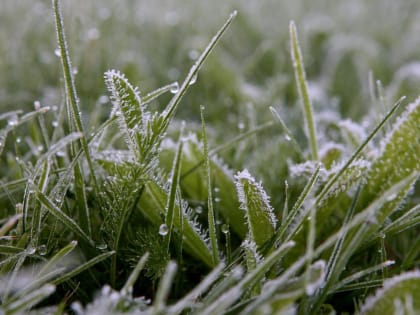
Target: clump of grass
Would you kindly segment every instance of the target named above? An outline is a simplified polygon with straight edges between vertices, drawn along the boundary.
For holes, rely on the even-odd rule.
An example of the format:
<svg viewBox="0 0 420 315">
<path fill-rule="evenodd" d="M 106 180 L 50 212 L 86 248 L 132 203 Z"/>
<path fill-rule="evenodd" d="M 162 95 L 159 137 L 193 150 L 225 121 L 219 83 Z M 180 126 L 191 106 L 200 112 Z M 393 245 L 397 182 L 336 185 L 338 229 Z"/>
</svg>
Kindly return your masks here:
<svg viewBox="0 0 420 315">
<path fill-rule="evenodd" d="M 370 114 L 365 117 L 372 127 L 369 131 L 351 121 L 324 121 L 312 102 L 295 24 L 290 23 L 290 43 L 297 87 L 303 107 L 310 150 L 305 150 L 304 141 L 275 108 L 270 107 L 274 120 L 258 126 L 250 117 L 250 130 L 231 139 L 215 144 L 214 130 L 201 109 L 201 130 L 191 122 L 177 123 L 175 114 L 189 88 L 196 83 L 200 70 L 237 16 L 235 10 L 198 56 L 181 84 L 174 82 L 144 94 L 120 70 L 105 71 L 105 82 L 113 106 L 108 118 L 88 134 L 80 113 L 79 100 L 59 0 L 52 0 L 65 94 L 58 118 L 66 127 L 51 133 L 45 122 L 54 111 L 35 102 L 35 111 L 25 114 L 20 111 L 5 112 L 0 118 L 7 121 L 0 134 L 0 154 L 5 154 L 9 170 L 1 180 L 3 208 L 0 231 L 0 286 L 1 310 L 8 314 L 46 312 L 88 314 L 108 313 L 113 314 L 323 314 L 343 311 L 376 314 L 393 307 L 409 314 L 420 311 L 418 300 L 419 274 L 414 269 L 418 266 L 419 240 L 411 240 L 420 222 L 418 199 L 412 194 L 419 176 L 420 97 L 402 109 L 402 98 L 374 124 L 377 118 Z M 288 159 L 274 159 L 262 166 L 274 174 L 277 181 L 287 181 L 286 189 L 275 192 L 284 203 L 273 202 L 266 184 L 259 182 L 257 175 L 243 167 L 241 159 L 227 155 L 224 161 L 218 154 L 243 145 L 259 145 L 258 137 L 273 137 L 285 136 L 269 154 L 280 152 Z M 154 109 L 153 102 L 167 97 L 164 109 Z M 253 159 L 266 152 L 251 153 L 245 146 L 241 151 Z M 21 146 L 21 132 L 26 133 L 27 148 Z M 339 136 L 334 132 L 344 125 Z"/>
</svg>

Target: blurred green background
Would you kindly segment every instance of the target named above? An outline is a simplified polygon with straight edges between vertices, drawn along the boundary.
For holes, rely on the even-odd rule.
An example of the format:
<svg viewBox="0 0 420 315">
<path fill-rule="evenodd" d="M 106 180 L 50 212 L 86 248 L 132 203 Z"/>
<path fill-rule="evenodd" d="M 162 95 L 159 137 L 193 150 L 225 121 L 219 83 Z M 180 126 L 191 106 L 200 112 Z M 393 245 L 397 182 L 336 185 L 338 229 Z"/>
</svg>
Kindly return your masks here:
<svg viewBox="0 0 420 315">
<path fill-rule="evenodd" d="M 416 0 L 353 0 L 239 1 L 123 0 L 119 1 L 99 0 L 64 0 L 65 23 L 83 111 L 91 111 L 106 99 L 100 96 L 106 94 L 102 78 L 104 71 L 110 68 L 121 70 L 143 92 L 148 92 L 170 82 L 183 79 L 194 59 L 233 10 L 238 10 L 238 17 L 200 74 L 199 80 L 185 99 L 180 109 L 179 117 L 197 119 L 200 104 L 207 105 L 210 116 L 216 121 L 223 110 L 223 121 L 238 125 L 238 114 L 246 117 L 262 110 L 267 113 L 267 106 L 294 106 L 296 98 L 289 52 L 288 24 L 291 19 L 295 20 L 298 28 L 312 94 L 317 106 L 339 106 L 342 116 L 356 118 L 369 109 L 369 71 L 386 86 L 387 103 L 404 94 L 411 98 L 417 96 L 420 76 L 420 2 Z M 52 105 L 62 101 L 62 87 L 58 58 L 53 54 L 56 46 L 50 0 L 2 0 L 0 12 L 0 107 L 2 112 L 12 109 L 30 109 L 35 99 L 45 105 Z"/>
</svg>

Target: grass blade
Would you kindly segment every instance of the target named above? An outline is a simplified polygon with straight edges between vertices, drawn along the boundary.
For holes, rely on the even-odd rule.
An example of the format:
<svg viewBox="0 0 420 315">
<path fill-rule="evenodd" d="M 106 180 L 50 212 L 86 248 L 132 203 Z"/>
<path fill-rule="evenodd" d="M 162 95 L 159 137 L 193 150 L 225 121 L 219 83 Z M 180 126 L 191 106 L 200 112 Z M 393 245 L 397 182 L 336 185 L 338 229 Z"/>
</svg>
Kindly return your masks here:
<svg viewBox="0 0 420 315">
<path fill-rule="evenodd" d="M 171 100 L 165 110 L 161 115 L 163 119 L 163 123 L 161 129 L 159 133 L 162 134 L 166 131 L 170 121 L 174 114 L 180 101 L 185 94 L 188 88 L 197 78 L 198 72 L 205 61 L 222 36 L 228 28 L 237 14 L 237 11 L 234 11 L 225 23 L 219 30 L 207 46 L 194 64 L 191 68 L 184 81 L 178 91 Z"/>
<path fill-rule="evenodd" d="M 244 210 L 248 225 L 250 241 L 256 242 L 257 248 L 261 248 L 274 234 L 276 222 L 273 208 L 271 207 L 269 198 L 261 184 L 254 179 L 247 170 L 238 173 L 235 177 L 237 192 L 240 203 L 240 208 Z"/>
<path fill-rule="evenodd" d="M 49 212 L 67 227 L 67 228 L 80 237 L 90 245 L 94 248 L 95 244 L 94 241 L 90 238 L 76 222 L 66 214 L 59 208 L 42 192 L 38 191 L 37 194 L 37 198 L 46 208 Z"/>
<path fill-rule="evenodd" d="M 290 36 L 290 42 L 292 59 L 295 72 L 295 77 L 299 93 L 300 98 L 302 103 L 309 136 L 309 140 L 311 149 L 311 156 L 312 160 L 317 161 L 319 160 L 318 153 L 316 131 L 313 112 L 312 103 L 309 94 L 307 85 L 306 76 L 301 50 L 300 49 L 296 27 L 294 21 L 291 21 L 289 26 Z"/>
<path fill-rule="evenodd" d="M 52 281 L 53 284 L 57 285 L 66 281 L 84 271 L 89 269 L 93 266 L 106 259 L 115 254 L 114 250 L 109 252 L 106 252 L 95 257 L 74 269 L 67 273 L 57 278 Z"/>
<path fill-rule="evenodd" d="M 213 265 L 217 265 L 219 262 L 219 258 L 217 237 L 216 233 L 215 214 L 213 204 L 212 186 L 211 179 L 211 173 L 208 147 L 206 127 L 205 128 L 204 110 L 204 106 L 201 106 L 201 112 L 202 132 L 204 152 L 205 163 L 206 171 L 206 176 L 208 192 L 208 225 L 210 237 L 210 241 L 212 252 Z"/>
<path fill-rule="evenodd" d="M 167 233 L 168 233 L 165 237 L 165 246 L 169 254 L 169 248 L 174 222 L 174 214 L 176 202 L 176 197 L 179 186 L 180 177 L 181 169 L 182 156 L 183 142 L 183 132 L 181 129 L 181 133 L 178 146 L 173 165 L 172 169 L 171 184 L 169 194 L 167 201 L 166 209 L 165 224 L 167 229 Z"/>
</svg>

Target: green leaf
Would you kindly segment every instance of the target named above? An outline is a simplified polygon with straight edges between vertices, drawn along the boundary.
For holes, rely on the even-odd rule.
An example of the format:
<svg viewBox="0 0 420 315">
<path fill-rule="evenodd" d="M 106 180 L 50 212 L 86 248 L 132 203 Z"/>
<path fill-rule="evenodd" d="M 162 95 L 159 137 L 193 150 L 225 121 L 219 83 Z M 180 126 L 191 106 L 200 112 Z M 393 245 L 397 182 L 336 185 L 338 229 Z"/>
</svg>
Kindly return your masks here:
<svg viewBox="0 0 420 315">
<path fill-rule="evenodd" d="M 111 70 L 106 72 L 104 76 L 107 87 L 111 94 L 111 99 L 114 105 L 112 114 L 117 116 L 120 128 L 124 132 L 126 141 L 134 156 L 138 156 L 139 152 L 139 142 L 138 135 L 145 135 L 145 124 L 144 109 L 142 105 L 139 91 L 126 79 L 124 75 L 119 72 L 114 70 Z"/>
<path fill-rule="evenodd" d="M 368 173 L 366 186 L 364 192 L 361 197 L 361 206 L 365 205 L 371 200 L 383 194 L 389 187 L 416 172 L 420 172 L 420 161 L 419 157 L 420 147 L 420 96 L 413 103 L 409 104 L 403 113 L 398 117 L 391 130 L 382 142 L 380 152 L 377 158 L 372 163 L 370 172 Z M 389 200 L 385 205 L 381 212 L 384 216 L 381 221 L 393 211 L 406 196 L 415 180 L 395 195 L 386 196 Z"/>
<path fill-rule="evenodd" d="M 183 217 L 181 222 L 179 205 L 175 203 L 174 216 L 174 228 L 181 232 L 181 224 L 183 224 L 184 241 L 185 248 L 188 253 L 199 259 L 209 267 L 213 267 L 212 258 L 211 253 L 205 241 L 205 238 L 200 231 L 198 224 L 191 222 L 184 209 L 183 209 Z M 154 182 L 150 181 L 145 184 L 145 188 L 140 200 L 139 201 L 138 206 L 143 215 L 153 224 L 158 227 L 164 222 L 163 218 L 165 217 L 165 208 L 167 203 L 168 193 L 163 187 Z"/>
<path fill-rule="evenodd" d="M 246 169 L 245 171 L 240 172 L 235 176 L 238 198 L 241 204 L 240 208 L 245 211 L 245 215 L 247 219 L 250 237 L 250 240 L 256 242 L 257 248 L 261 248 L 267 240 L 268 241 L 274 234 L 276 224 L 276 220 L 273 209 L 270 204 L 269 198 L 261 184 L 254 179 Z"/>
</svg>

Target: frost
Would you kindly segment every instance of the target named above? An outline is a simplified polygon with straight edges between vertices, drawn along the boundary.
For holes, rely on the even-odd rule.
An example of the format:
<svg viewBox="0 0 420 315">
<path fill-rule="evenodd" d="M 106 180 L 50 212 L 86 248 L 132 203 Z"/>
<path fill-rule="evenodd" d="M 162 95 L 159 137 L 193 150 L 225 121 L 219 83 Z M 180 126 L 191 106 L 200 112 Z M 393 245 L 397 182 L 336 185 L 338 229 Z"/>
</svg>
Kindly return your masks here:
<svg viewBox="0 0 420 315">
<path fill-rule="evenodd" d="M 263 188 L 260 182 L 256 182 L 246 169 L 236 175 L 235 176 L 235 181 L 237 193 L 240 204 L 240 209 L 244 210 L 248 224 L 248 228 L 250 235 L 250 239 L 256 243 L 258 247 L 262 246 L 274 233 L 274 231 L 276 224 L 276 220 L 273 209 L 270 204 L 270 199 Z"/>
<path fill-rule="evenodd" d="M 306 286 L 305 289 L 307 295 L 313 295 L 318 288 L 322 287 L 323 284 L 324 286 L 326 264 L 324 260 L 319 260 L 314 263 L 310 268 L 309 273 L 310 271 L 310 275 L 309 284 L 308 282 Z"/>
<path fill-rule="evenodd" d="M 256 182 L 247 169 L 243 170 L 244 171 L 238 173 L 235 177 L 237 181 L 238 196 L 241 203 L 241 210 L 247 210 L 246 203 L 251 200 L 247 200 L 248 197 L 244 189 L 243 181 L 249 182 L 250 185 L 254 186 L 259 198 L 261 198 L 262 208 L 269 216 L 270 222 L 274 228 L 276 224 L 276 219 L 274 214 L 274 210 L 270 204 L 270 197 L 266 193 L 262 186 L 262 182 Z"/>
<path fill-rule="evenodd" d="M 347 137 L 350 143 L 352 143 L 356 146 L 360 145 L 364 139 L 366 139 L 367 135 L 365 131 L 365 128 L 349 119 L 345 119 L 347 120 L 340 121 L 338 124 L 345 137 Z"/>
<path fill-rule="evenodd" d="M 390 306 L 396 298 L 401 297 L 405 293 L 410 293 L 414 296 L 418 295 L 419 286 L 420 282 L 420 270 L 414 270 L 402 274 L 389 279 L 385 281 L 381 289 L 377 290 L 375 294 L 367 298 L 364 304 L 361 308 L 360 313 L 363 314 L 369 314 L 376 308 L 377 310 L 386 308 L 386 305 Z M 392 308 L 387 310 L 392 312 Z"/>
</svg>

